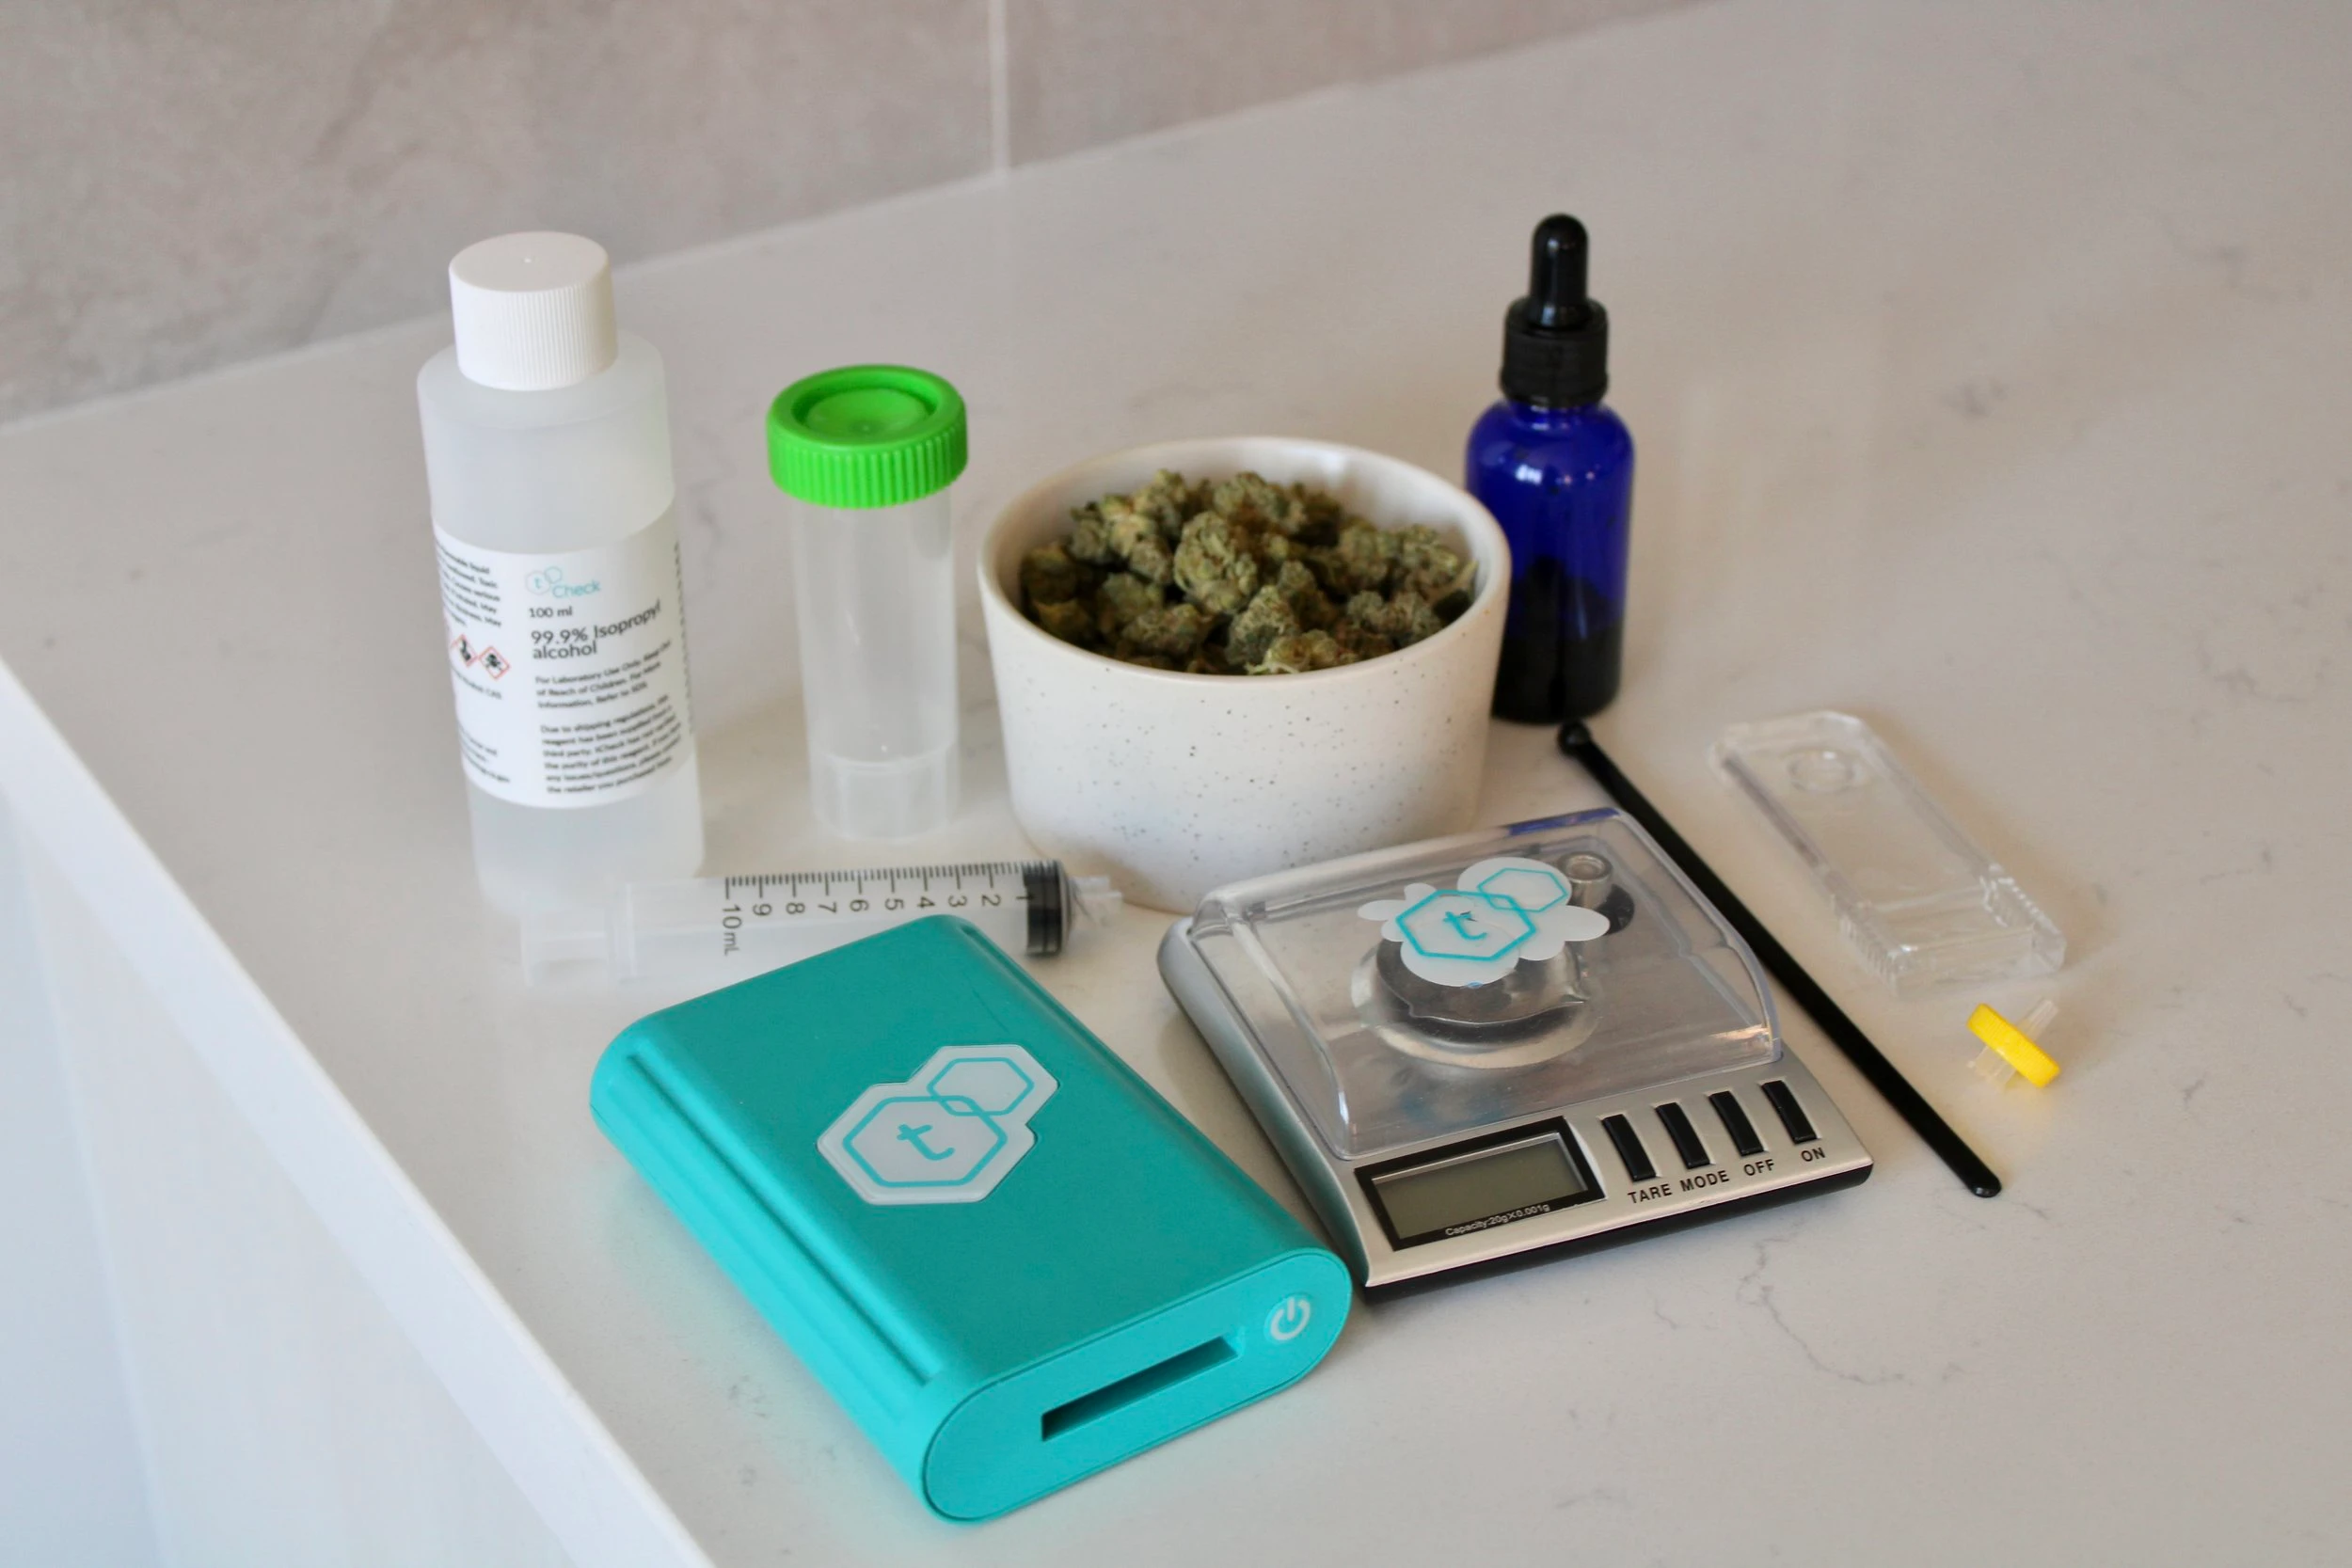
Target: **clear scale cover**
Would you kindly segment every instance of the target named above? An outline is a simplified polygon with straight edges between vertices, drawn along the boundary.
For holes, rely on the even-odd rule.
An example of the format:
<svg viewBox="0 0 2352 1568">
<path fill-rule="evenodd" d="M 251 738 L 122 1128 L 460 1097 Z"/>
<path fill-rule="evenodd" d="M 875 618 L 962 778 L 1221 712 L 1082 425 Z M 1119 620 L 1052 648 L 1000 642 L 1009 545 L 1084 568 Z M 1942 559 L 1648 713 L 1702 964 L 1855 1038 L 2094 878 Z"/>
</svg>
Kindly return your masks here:
<svg viewBox="0 0 2352 1568">
<path fill-rule="evenodd" d="M 1823 711 L 1727 728 L 1710 753 L 1717 768 L 1764 816 L 1810 870 L 1833 904 L 1844 934 L 1866 963 L 1900 994 L 1944 985 L 1990 983 L 2052 973 L 2064 961 L 2064 936 L 2009 874 L 1947 816 L 1861 719 Z"/>
<path fill-rule="evenodd" d="M 1632 820 L 1603 809 L 1422 843 L 1232 884 L 1209 895 L 1193 919 L 1187 938 L 1326 1146 L 1343 1160 L 1370 1159 L 1556 1106 L 1774 1059 L 1781 1052 L 1770 996 L 1750 953 Z"/>
</svg>

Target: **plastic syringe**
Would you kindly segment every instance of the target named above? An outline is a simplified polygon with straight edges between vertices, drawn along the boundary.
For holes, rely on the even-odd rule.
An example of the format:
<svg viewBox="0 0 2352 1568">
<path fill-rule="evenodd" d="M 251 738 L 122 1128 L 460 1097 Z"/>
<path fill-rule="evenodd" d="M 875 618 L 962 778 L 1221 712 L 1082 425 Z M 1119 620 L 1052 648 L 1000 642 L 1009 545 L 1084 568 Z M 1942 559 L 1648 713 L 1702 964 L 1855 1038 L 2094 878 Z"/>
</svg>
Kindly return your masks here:
<svg viewBox="0 0 2352 1568">
<path fill-rule="evenodd" d="M 527 979 L 534 985 L 563 965 L 598 965 L 616 980 L 690 973 L 750 976 L 915 919 L 945 913 L 968 920 L 1009 953 L 1042 956 L 1059 953 L 1074 933 L 1107 920 L 1122 901 L 1105 877 L 1071 878 L 1059 862 L 1043 860 L 767 874 L 627 884 L 602 905 L 554 907 L 527 911 L 522 920 L 522 958 Z"/>
</svg>

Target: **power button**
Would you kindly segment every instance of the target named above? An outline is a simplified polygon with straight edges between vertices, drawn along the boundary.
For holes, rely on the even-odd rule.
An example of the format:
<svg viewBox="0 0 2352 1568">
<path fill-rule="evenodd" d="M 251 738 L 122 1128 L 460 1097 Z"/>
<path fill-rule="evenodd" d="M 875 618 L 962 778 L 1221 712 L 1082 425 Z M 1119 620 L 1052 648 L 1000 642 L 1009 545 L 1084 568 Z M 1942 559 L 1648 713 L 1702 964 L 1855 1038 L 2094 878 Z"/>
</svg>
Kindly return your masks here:
<svg viewBox="0 0 2352 1568">
<path fill-rule="evenodd" d="M 1306 1330 L 1311 1319 L 1313 1304 L 1305 1294 L 1293 1294 L 1277 1305 L 1267 1318 L 1265 1324 L 1266 1333 L 1273 1341 L 1282 1343 L 1294 1340 Z"/>
</svg>

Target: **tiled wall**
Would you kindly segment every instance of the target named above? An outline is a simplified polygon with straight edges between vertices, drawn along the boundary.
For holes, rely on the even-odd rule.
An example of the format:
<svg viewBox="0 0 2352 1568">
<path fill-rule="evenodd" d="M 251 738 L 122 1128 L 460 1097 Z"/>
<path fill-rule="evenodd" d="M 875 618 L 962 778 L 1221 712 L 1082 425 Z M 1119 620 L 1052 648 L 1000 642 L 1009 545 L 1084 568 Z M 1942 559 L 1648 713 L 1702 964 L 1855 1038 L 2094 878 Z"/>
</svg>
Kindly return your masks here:
<svg viewBox="0 0 2352 1568">
<path fill-rule="evenodd" d="M 1458 57 L 1675 3 L 1661 0 L 0 0 L 0 421 L 438 309 L 447 257 L 474 237 L 527 226 L 574 229 L 598 237 L 624 261 L 1341 82 Z"/>
<path fill-rule="evenodd" d="M 1004 0 L 1007 103 L 1011 155 L 1017 161 L 1046 157 L 1344 81 L 1363 80 L 1564 33 L 1613 18 L 1664 9 L 1673 0 Z"/>
</svg>

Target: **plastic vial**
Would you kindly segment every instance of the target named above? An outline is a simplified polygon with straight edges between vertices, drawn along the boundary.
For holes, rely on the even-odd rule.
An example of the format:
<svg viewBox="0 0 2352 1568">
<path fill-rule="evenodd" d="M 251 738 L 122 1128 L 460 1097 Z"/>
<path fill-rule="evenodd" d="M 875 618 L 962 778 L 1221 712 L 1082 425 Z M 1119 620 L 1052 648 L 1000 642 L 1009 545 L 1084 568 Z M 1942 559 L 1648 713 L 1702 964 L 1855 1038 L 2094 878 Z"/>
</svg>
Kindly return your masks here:
<svg viewBox="0 0 2352 1568">
<path fill-rule="evenodd" d="M 477 872 L 486 899 L 512 913 L 543 902 L 592 899 L 624 882 L 692 876 L 704 857 L 703 825 L 691 718 L 663 365 L 651 345 L 616 328 L 607 255 L 595 242 L 564 233 L 516 233 L 469 245 L 450 263 L 455 341 L 422 367 L 418 391 L 463 767 L 467 775 Z"/>
<path fill-rule="evenodd" d="M 958 730 L 954 578 L 948 488 L 966 465 L 966 419 L 962 399 L 946 380 L 923 371 L 890 366 L 855 366 L 812 375 L 785 388 L 771 406 L 767 426 L 771 472 L 788 505 L 812 802 L 820 823 L 835 835 L 895 839 L 932 831 L 954 816 L 958 792 Z"/>
<path fill-rule="evenodd" d="M 1576 218 L 1557 214 L 1542 221 L 1533 235 L 1530 293 L 1507 311 L 1500 400 L 1476 421 L 1468 442 L 1466 487 L 1495 515 L 1511 544 L 1513 578 L 1492 712 L 1507 720 L 1549 722 L 1590 716 L 1607 705 L 1619 689 L 1628 572 L 1628 538 L 1634 458 L 1632 438 L 1621 420 L 1599 402 L 1607 390 L 1608 322 L 1601 305 L 1587 298 L 1587 235 Z"/>
</svg>

